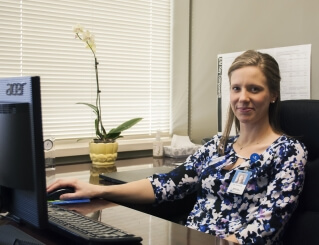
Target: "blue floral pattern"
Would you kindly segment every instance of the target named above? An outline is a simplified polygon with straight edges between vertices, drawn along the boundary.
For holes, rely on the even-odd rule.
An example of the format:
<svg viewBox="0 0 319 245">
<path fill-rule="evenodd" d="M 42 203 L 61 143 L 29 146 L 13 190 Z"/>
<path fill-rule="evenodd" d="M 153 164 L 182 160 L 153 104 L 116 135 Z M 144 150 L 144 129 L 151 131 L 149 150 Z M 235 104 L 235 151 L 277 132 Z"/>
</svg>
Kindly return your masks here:
<svg viewBox="0 0 319 245">
<path fill-rule="evenodd" d="M 248 159 L 234 169 L 228 170 L 222 169 L 226 166 L 237 162 L 238 156 L 233 148 L 233 144 L 239 136 L 231 137 L 227 144 L 224 156 L 220 156 L 216 151 L 221 137 L 216 135 L 193 155 L 189 156 L 183 164 L 169 173 L 165 174 L 155 174 L 149 178 L 153 187 L 157 203 L 169 200 L 181 199 L 187 194 L 197 191 L 197 201 L 188 217 L 186 225 L 191 228 L 223 238 L 234 233 L 240 244 L 280 244 L 282 232 L 289 218 L 297 206 L 298 197 L 302 189 L 304 180 L 304 168 L 307 158 L 307 151 L 304 145 L 295 139 L 282 135 L 260 155 L 258 161 L 252 162 Z M 242 195 L 226 192 L 236 170 L 247 170 L 251 172 L 250 178 Z"/>
</svg>

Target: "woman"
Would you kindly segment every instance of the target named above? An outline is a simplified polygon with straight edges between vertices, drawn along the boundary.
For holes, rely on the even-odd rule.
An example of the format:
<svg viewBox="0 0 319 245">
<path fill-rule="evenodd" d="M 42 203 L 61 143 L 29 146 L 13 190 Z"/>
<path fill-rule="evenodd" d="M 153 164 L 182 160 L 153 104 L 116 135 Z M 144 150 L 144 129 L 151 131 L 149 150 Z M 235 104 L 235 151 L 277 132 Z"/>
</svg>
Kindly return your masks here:
<svg viewBox="0 0 319 245">
<path fill-rule="evenodd" d="M 274 58 L 269 55 L 250 50 L 237 57 L 229 69 L 230 89 L 230 106 L 227 124 L 222 136 L 215 136 L 194 154 L 188 157 L 184 164 L 167 174 L 156 174 L 146 179 L 122 185 L 106 186 L 96 186 L 74 180 L 59 180 L 48 187 L 48 191 L 64 186 L 71 186 L 75 188 L 76 193 L 61 195 L 62 199 L 85 197 L 89 198 L 100 197 L 115 201 L 147 203 L 159 203 L 163 201 L 179 199 L 190 193 L 197 191 L 197 200 L 187 220 L 186 226 L 227 239 L 227 240 L 243 244 L 279 244 L 284 226 L 295 209 L 304 181 L 304 167 L 307 157 L 307 152 L 303 144 L 294 139 L 283 134 L 280 128 L 278 120 L 278 109 L 280 97 L 280 74 L 278 65 Z M 246 174 L 247 184 L 234 184 L 237 174 Z M 230 132 L 234 121 L 237 136 L 230 137 Z"/>
</svg>

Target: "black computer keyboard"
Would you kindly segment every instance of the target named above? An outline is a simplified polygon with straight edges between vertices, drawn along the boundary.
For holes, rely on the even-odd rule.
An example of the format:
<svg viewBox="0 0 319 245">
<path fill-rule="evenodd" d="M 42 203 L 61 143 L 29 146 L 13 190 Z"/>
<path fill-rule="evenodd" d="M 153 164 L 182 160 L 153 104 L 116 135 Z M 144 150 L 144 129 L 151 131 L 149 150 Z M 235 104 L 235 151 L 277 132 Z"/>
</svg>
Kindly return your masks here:
<svg viewBox="0 0 319 245">
<path fill-rule="evenodd" d="M 49 223 L 55 230 L 59 230 L 73 238 L 81 242 L 88 244 L 102 244 L 110 243 L 114 244 L 119 243 L 125 243 L 132 244 L 139 243 L 142 239 L 142 238 L 133 234 L 130 234 L 122 230 L 118 229 L 114 227 L 98 221 L 90 219 L 90 218 L 70 210 L 65 209 L 59 206 L 48 203 L 48 209 Z"/>
</svg>

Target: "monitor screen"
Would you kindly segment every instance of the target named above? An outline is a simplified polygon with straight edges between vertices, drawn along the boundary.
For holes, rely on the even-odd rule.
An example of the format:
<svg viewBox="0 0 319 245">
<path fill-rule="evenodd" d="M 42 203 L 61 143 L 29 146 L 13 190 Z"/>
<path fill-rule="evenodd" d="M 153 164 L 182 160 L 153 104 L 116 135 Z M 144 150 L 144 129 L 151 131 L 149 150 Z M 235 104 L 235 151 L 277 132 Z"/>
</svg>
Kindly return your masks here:
<svg viewBox="0 0 319 245">
<path fill-rule="evenodd" d="M 41 105 L 40 77 L 18 77 L 10 78 L 0 79 L 0 211 L 6 211 L 15 219 L 32 225 L 38 228 L 45 228 L 48 222 L 47 213 L 45 168 L 43 142 Z"/>
</svg>

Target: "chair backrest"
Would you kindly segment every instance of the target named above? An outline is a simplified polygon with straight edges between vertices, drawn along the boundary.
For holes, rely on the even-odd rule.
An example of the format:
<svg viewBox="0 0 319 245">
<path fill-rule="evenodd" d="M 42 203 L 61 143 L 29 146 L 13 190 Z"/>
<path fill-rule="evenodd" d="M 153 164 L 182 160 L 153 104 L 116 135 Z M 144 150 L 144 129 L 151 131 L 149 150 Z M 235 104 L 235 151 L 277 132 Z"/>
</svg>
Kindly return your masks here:
<svg viewBox="0 0 319 245">
<path fill-rule="evenodd" d="M 316 232 L 319 232 L 319 100 L 287 100 L 280 103 L 280 121 L 282 129 L 286 134 L 294 137 L 304 143 L 308 151 L 308 160 L 305 168 L 306 174 L 304 187 L 299 200 L 299 206 L 289 222 L 288 228 L 283 239 L 285 244 L 316 244 L 317 240 Z"/>
</svg>

